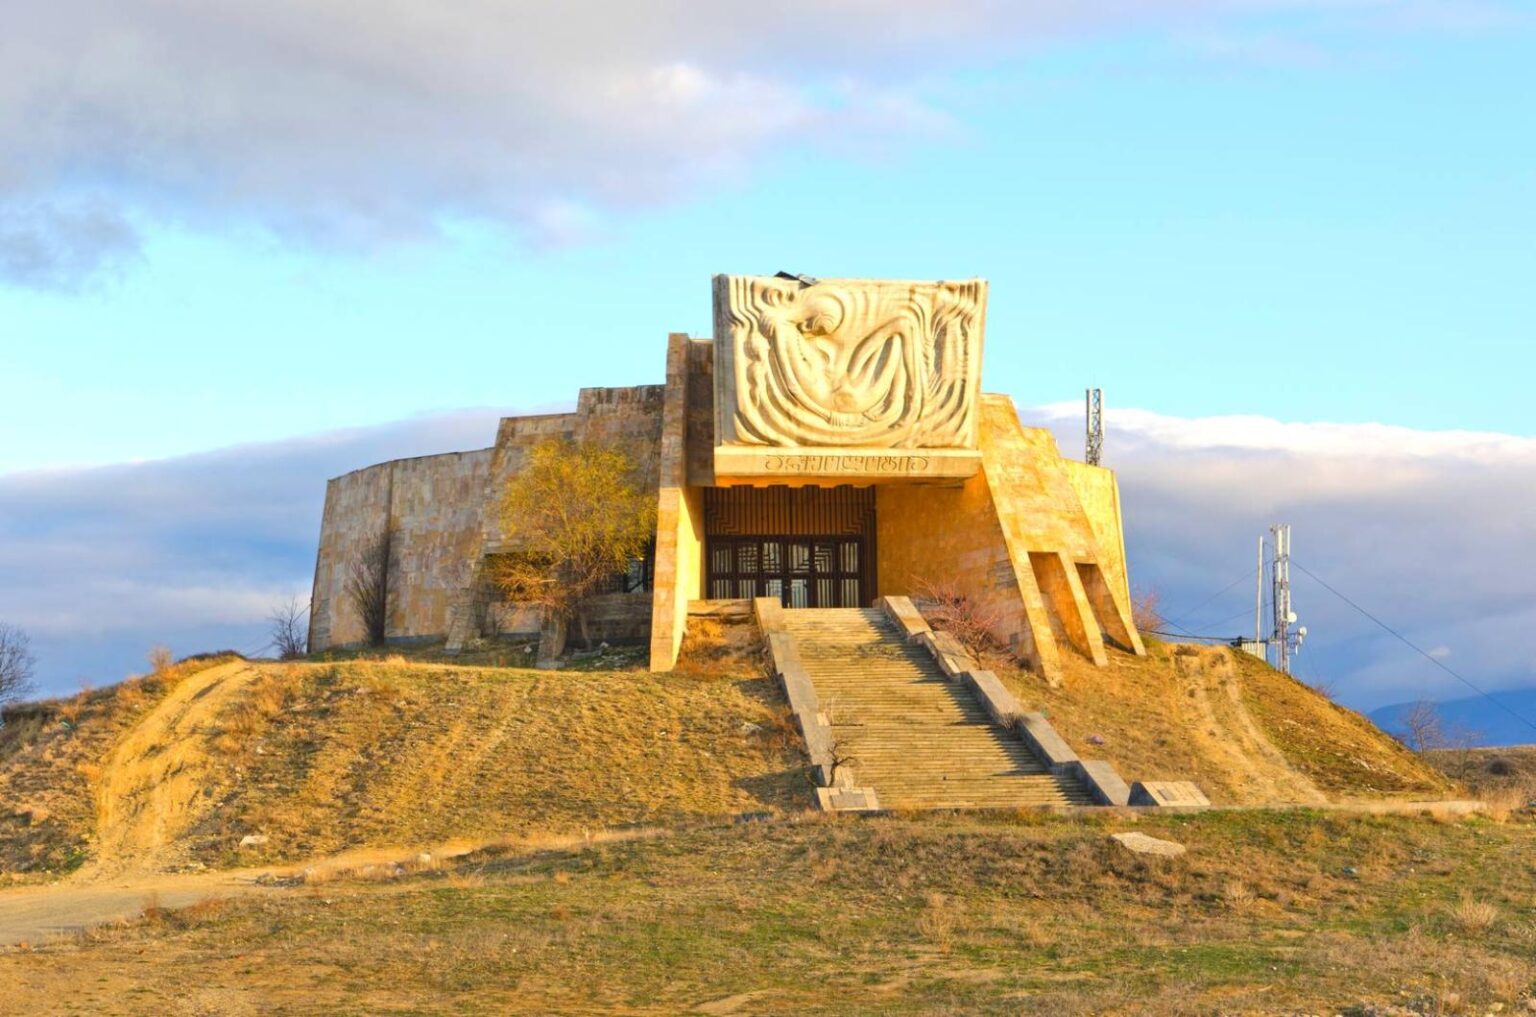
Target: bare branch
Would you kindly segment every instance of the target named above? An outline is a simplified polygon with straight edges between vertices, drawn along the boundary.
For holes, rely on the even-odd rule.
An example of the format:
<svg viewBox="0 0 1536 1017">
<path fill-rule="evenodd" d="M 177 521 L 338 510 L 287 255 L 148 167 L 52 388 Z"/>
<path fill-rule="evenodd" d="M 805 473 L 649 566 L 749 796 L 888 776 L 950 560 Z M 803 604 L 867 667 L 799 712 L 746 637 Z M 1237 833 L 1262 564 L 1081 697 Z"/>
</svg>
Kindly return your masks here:
<svg viewBox="0 0 1536 1017">
<path fill-rule="evenodd" d="M 949 632 L 973 658 L 979 659 L 984 652 L 998 648 L 998 644 L 993 632 L 1000 627 L 1002 613 L 998 608 L 985 605 L 963 592 L 954 582 L 947 580 L 918 579 L 915 583 L 918 598 L 921 602 L 925 617 L 937 630 Z"/>
<path fill-rule="evenodd" d="M 32 682 L 36 660 L 30 649 L 30 640 L 22 630 L 5 623 L 0 623 L 0 705 L 21 700 L 35 691 Z"/>
<path fill-rule="evenodd" d="M 269 646 L 281 660 L 295 660 L 305 657 L 308 651 L 308 629 L 307 620 L 308 610 L 295 595 L 278 606 L 268 618 L 271 636 Z"/>
<path fill-rule="evenodd" d="M 344 593 L 356 611 L 362 624 L 369 645 L 378 646 L 384 644 L 387 624 L 388 573 L 392 533 L 387 527 L 369 540 L 357 558 L 352 561 L 344 583 Z"/>
</svg>

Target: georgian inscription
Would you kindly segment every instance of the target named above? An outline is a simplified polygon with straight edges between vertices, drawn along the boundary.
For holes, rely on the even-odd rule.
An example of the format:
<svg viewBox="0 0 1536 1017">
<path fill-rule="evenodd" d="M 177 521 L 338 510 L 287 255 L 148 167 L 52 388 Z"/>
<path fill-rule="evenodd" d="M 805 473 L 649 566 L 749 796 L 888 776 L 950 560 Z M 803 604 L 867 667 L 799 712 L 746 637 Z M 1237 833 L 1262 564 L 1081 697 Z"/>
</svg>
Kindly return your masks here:
<svg viewBox="0 0 1536 1017">
<path fill-rule="evenodd" d="M 911 283 L 867 280 L 830 280 L 812 283 L 775 278 L 720 276 L 715 281 L 717 447 L 908 449 L 974 450 L 986 295 L 985 281 Z M 921 457 L 896 458 L 892 471 L 912 470 Z M 866 464 L 859 471 L 886 469 Z"/>
<path fill-rule="evenodd" d="M 911 475 L 930 472 L 931 459 L 923 456 L 835 455 L 792 454 L 788 455 L 769 455 L 761 460 L 763 471 L 770 473 L 814 474 L 819 473 L 844 474 L 893 473 Z"/>
</svg>

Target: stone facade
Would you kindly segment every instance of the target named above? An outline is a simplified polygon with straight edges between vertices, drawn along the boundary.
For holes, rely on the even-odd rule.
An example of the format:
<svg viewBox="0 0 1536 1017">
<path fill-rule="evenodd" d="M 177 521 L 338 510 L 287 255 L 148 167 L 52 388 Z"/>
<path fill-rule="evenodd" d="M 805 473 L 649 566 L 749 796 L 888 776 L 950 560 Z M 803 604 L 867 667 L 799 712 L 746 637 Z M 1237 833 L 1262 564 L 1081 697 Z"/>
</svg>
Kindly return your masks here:
<svg viewBox="0 0 1536 1017">
<path fill-rule="evenodd" d="M 479 637 L 536 631 L 538 618 L 498 599 L 485 577 L 485 557 L 502 549 L 497 496 L 533 445 L 550 438 L 623 442 L 641 458 L 655 483 L 659 509 L 651 591 L 608 595 L 597 612 L 602 638 L 649 642 L 651 668 L 669 670 L 677 659 L 691 606 L 698 608 L 716 568 L 741 540 L 739 520 L 728 530 L 711 513 L 710 487 L 861 487 L 874 492 L 871 518 L 781 526 L 748 556 L 815 551 L 818 569 L 837 556 L 864 556 L 859 568 L 837 573 L 840 597 L 853 588 L 866 606 L 882 596 L 916 596 L 941 582 L 968 596 L 995 618 L 994 636 L 1049 678 L 1059 675 L 1064 652 L 1104 664 L 1107 646 L 1144 653 L 1132 620 L 1117 484 L 1112 472 L 1062 458 L 1049 431 L 1023 427 L 1009 398 L 978 392 L 987 285 L 980 280 L 952 283 L 787 280 L 724 276 L 715 279 L 716 336 L 710 340 L 674 334 L 668 339 L 664 385 L 582 390 L 574 413 L 503 419 L 492 448 L 381 464 L 334 479 L 328 486 L 312 602 L 311 647 L 318 650 L 360 642 L 364 628 L 345 595 L 346 576 L 371 543 L 388 535 L 388 640 L 445 640 L 451 650 Z M 830 578 L 817 595 L 814 583 L 783 598 L 831 596 Z M 782 576 L 763 583 L 793 583 L 788 564 Z M 791 537 L 822 526 L 824 537 Z"/>
<path fill-rule="evenodd" d="M 371 544 L 388 536 L 386 640 L 397 644 L 448 639 L 458 627 L 461 640 L 490 633 L 531 634 L 538 630 L 537 616 L 497 600 L 482 571 L 483 558 L 502 546 L 496 494 L 520 468 L 530 447 L 551 438 L 622 441 L 636 448 L 643 459 L 653 459 L 659 436 L 664 385 L 581 390 L 575 413 L 505 418 L 499 426 L 495 445 L 485 449 L 387 462 L 338 477 L 328 483 L 311 604 L 310 645 L 314 651 L 360 644 L 366 638 L 362 622 L 346 594 L 346 577 Z M 649 629 L 649 595 L 609 595 L 594 614 L 599 638 L 633 640 L 644 638 Z"/>
</svg>

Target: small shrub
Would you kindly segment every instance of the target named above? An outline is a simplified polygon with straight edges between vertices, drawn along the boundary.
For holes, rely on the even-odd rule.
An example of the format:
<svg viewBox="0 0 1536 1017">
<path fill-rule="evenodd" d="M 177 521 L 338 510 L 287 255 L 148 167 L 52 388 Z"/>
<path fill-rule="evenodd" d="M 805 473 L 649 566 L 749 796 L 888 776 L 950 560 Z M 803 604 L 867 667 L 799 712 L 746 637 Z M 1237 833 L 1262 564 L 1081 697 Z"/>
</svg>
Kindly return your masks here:
<svg viewBox="0 0 1536 1017">
<path fill-rule="evenodd" d="M 1463 932 L 1469 935 L 1479 935 L 1487 932 L 1498 922 L 1500 915 L 1496 906 L 1488 902 L 1475 899 L 1468 893 L 1464 892 L 1455 904 L 1448 907 L 1449 916 L 1455 925 Z"/>
<path fill-rule="evenodd" d="M 174 658 L 171 650 L 163 645 L 156 645 L 150 649 L 147 656 L 152 672 L 156 675 L 162 675 L 174 664 Z"/>
<path fill-rule="evenodd" d="M 1227 882 L 1223 888 L 1222 897 L 1226 905 L 1234 911 L 1243 911 L 1251 907 L 1256 898 L 1254 891 L 1244 882 L 1240 880 L 1232 880 Z"/>
<path fill-rule="evenodd" d="M 955 914 L 945 896 L 936 892 L 928 896 L 924 911 L 918 917 L 917 926 L 920 934 L 942 952 L 949 952 L 953 944 L 953 938 L 956 922 Z"/>
<path fill-rule="evenodd" d="M 1160 611 L 1158 591 L 1149 589 L 1137 592 L 1132 601 L 1132 622 L 1138 630 L 1143 632 L 1160 630 L 1165 626 L 1165 621 Z"/>
<path fill-rule="evenodd" d="M 952 581 L 944 580 L 918 579 L 914 585 L 926 618 L 935 629 L 950 633 L 971 657 L 979 659 L 986 653 L 997 650 L 1000 646 L 992 633 L 1000 627 L 1003 615 L 998 608 L 985 605 L 961 591 Z"/>
</svg>

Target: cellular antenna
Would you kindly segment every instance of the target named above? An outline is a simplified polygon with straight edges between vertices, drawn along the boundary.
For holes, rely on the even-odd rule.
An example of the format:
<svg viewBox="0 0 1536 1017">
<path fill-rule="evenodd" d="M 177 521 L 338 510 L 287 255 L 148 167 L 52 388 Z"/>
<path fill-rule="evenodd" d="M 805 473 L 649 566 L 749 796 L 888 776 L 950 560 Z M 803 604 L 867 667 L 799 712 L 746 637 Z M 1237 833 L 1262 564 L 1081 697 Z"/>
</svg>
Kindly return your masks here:
<svg viewBox="0 0 1536 1017">
<path fill-rule="evenodd" d="M 1271 528 L 1273 543 L 1273 556 L 1270 567 L 1273 626 L 1271 644 L 1275 649 L 1275 667 L 1288 675 L 1292 672 L 1291 657 L 1299 651 L 1307 631 L 1305 627 L 1296 627 L 1298 619 L 1292 606 L 1290 575 L 1291 543 L 1290 525 L 1278 524 Z"/>
<path fill-rule="evenodd" d="M 1086 390 L 1086 451 L 1085 460 L 1088 465 L 1101 466 L 1104 440 L 1103 406 L 1102 389 L 1093 388 Z"/>
</svg>

